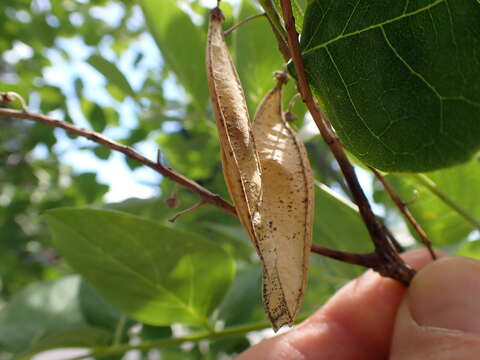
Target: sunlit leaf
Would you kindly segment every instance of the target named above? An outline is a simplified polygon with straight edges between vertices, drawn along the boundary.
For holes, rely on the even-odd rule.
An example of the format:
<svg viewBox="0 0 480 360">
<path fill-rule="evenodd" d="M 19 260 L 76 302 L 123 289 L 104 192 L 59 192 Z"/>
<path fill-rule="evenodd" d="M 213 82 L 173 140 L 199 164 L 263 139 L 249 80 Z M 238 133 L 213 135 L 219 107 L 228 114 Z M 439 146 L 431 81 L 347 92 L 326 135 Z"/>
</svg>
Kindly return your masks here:
<svg viewBox="0 0 480 360">
<path fill-rule="evenodd" d="M 94 54 L 86 61 L 91 65 L 104 76 L 108 81 L 110 83 L 114 85 L 119 89 L 124 92 L 124 94 L 135 98 L 135 93 L 130 84 L 126 78 L 116 65 L 104 58 L 99 55 Z"/>
<path fill-rule="evenodd" d="M 199 28 L 194 25 L 188 15 L 181 10 L 175 0 L 142 0 L 141 4 L 148 27 L 160 50 L 166 64 L 175 74 L 179 81 L 185 88 L 196 104 L 199 111 L 204 111 L 208 98 L 204 59 L 205 55 L 204 47 L 205 41 L 205 33 Z"/>
<path fill-rule="evenodd" d="M 90 283 L 94 285 L 102 296 L 135 319 L 152 325 L 169 325 L 174 322 L 200 326 L 208 326 L 208 317 L 218 304 L 227 290 L 234 273 L 234 265 L 231 258 L 224 250 L 199 236 L 164 227 L 153 222 L 118 212 L 83 209 L 57 209 L 46 212 L 46 219 L 53 233 L 53 243 L 71 265 L 79 271 Z"/>
</svg>

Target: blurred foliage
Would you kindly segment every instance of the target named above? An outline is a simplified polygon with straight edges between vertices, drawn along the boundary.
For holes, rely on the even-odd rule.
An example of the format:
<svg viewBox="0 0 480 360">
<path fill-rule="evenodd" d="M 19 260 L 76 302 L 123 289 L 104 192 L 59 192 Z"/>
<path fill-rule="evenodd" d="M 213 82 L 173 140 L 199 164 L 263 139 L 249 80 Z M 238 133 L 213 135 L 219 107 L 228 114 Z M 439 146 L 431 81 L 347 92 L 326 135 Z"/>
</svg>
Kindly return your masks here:
<svg viewBox="0 0 480 360">
<path fill-rule="evenodd" d="M 205 206 L 171 224 L 167 219 L 198 202 L 197 197 L 165 180 L 150 185 L 159 189 L 159 196 L 148 199 L 130 198 L 118 203 L 105 203 L 104 196 L 110 188 L 98 180 L 97 174 L 62 164 L 61 158 L 66 151 L 88 153 L 99 162 L 110 160 L 109 150 L 31 122 L 1 118 L 0 123 L 0 329 L 0 359 L 10 359 L 14 354 L 28 358 L 32 353 L 56 347 L 109 345 L 130 341 L 158 341 L 178 334 L 178 326 L 164 326 L 166 321 L 144 321 L 147 313 L 134 311 L 121 300 L 122 295 L 104 288 L 127 267 L 136 271 L 117 280 L 117 290 L 124 290 L 124 295 L 144 296 L 162 302 L 156 291 L 146 294 L 137 286 L 142 280 L 142 257 L 126 245 L 121 263 L 110 257 L 107 267 L 106 256 L 116 250 L 114 239 L 87 247 L 89 234 L 99 241 L 103 230 L 112 233 L 115 224 L 100 223 L 100 216 L 87 219 L 81 234 L 54 225 L 56 250 L 41 214 L 48 210 L 61 207 L 95 207 L 122 212 L 121 219 L 132 219 L 128 214 L 156 221 L 158 233 L 157 253 L 162 251 L 162 231 L 186 246 L 189 242 L 185 233 L 194 233 L 218 253 L 235 262 L 236 274 L 229 288 L 227 281 L 208 308 L 200 309 L 210 327 L 246 326 L 265 320 L 260 299 L 260 265 L 248 240 L 236 219 L 210 206 Z M 218 140 L 204 76 L 204 43 L 208 10 L 197 0 L 141 0 L 16 0 L 1 2 L 0 14 L 0 91 L 16 91 L 26 99 L 32 111 L 48 114 L 103 133 L 135 148 L 150 143 L 161 149 L 162 161 L 216 193 L 228 198 L 221 171 Z M 371 249 L 368 237 L 355 208 L 349 201 L 344 182 L 326 147 L 310 129 L 303 102 L 296 101 L 293 110 L 298 119 L 294 125 L 306 141 L 316 180 L 323 184 L 316 186 L 316 216 L 314 240 L 320 244 L 345 250 L 362 252 Z M 253 113 L 261 98 L 274 84 L 272 73 L 284 65 L 266 19 L 262 17 L 246 24 L 227 38 L 247 92 L 249 110 Z M 404 200 L 410 200 L 414 188 L 420 193 L 412 209 L 436 244 L 460 248 L 463 255 L 479 254 L 477 243 L 466 241 L 479 236 L 464 219 L 440 202 L 412 178 L 393 174 L 390 178 Z M 307 316 L 348 280 L 358 275 L 362 269 L 314 256 L 312 260 L 309 286 L 302 313 Z M 468 195 L 479 191 L 478 165 L 477 161 L 462 168 L 436 172 L 430 175 L 433 181 L 474 216 L 479 216 L 477 197 Z M 194 343 L 191 348 L 172 346 L 161 350 L 162 359 L 214 359 L 221 355 L 238 353 L 248 346 L 246 337 Z M 222 2 L 227 28 L 244 17 L 261 11 L 256 1 L 243 0 L 236 6 Z M 387 225 L 397 226 L 402 219 L 381 188 L 374 184 L 374 197 Z M 197 281 L 183 266 L 177 274 L 180 279 L 206 285 L 205 293 L 215 290 L 207 279 Z M 187 320 L 180 327 L 184 334 L 192 332 L 198 324 Z M 194 265 L 204 274 L 211 258 L 205 257 Z M 283 100 L 287 106 L 296 91 L 292 81 Z M 170 208 L 165 202 L 172 192 L 176 192 L 176 208 Z M 162 263 L 162 256 L 174 256 L 165 250 L 149 261 Z M 305 1 L 299 1 L 296 17 L 301 16 Z M 125 159 L 132 171 L 140 165 Z M 141 247 L 145 238 L 131 238 Z M 138 356 L 148 360 L 150 352 L 144 351 Z M 174 291 L 187 291 L 169 283 Z M 153 266 L 151 272 L 159 271 L 160 267 Z M 75 230 L 75 218 L 69 223 Z M 128 238 L 128 231 L 118 234 Z M 104 274 L 96 279 L 95 271 Z M 66 260 L 57 253 L 59 248 Z"/>
</svg>

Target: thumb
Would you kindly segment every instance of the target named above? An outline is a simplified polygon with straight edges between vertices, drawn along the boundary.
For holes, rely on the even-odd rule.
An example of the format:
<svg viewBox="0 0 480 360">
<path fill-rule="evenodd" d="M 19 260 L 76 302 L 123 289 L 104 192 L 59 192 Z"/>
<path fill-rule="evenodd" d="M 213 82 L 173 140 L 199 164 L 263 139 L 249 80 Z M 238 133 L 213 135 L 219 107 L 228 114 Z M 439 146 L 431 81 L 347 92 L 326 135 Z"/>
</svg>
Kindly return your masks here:
<svg viewBox="0 0 480 360">
<path fill-rule="evenodd" d="M 424 360 L 433 359 L 437 360 L 454 359 L 458 360 L 477 359 L 480 353 L 480 261 L 459 257 L 447 257 L 436 261 L 423 268 L 414 278 L 408 291 L 398 311 L 396 318 L 390 360 Z"/>
</svg>

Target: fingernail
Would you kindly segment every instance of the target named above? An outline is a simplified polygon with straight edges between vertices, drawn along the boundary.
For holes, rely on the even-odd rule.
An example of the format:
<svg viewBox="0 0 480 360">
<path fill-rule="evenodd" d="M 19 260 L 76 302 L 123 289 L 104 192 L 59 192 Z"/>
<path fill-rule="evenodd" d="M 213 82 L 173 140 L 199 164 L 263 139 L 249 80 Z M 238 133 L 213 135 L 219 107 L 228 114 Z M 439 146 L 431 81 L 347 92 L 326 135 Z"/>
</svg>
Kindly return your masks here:
<svg viewBox="0 0 480 360">
<path fill-rule="evenodd" d="M 408 302 L 411 314 L 414 320 L 421 326 L 435 327 L 456 330 L 473 333 L 480 333 L 480 261 L 461 257 L 450 257 L 438 260 L 432 263 L 419 272 L 415 277 L 408 292 Z"/>
</svg>

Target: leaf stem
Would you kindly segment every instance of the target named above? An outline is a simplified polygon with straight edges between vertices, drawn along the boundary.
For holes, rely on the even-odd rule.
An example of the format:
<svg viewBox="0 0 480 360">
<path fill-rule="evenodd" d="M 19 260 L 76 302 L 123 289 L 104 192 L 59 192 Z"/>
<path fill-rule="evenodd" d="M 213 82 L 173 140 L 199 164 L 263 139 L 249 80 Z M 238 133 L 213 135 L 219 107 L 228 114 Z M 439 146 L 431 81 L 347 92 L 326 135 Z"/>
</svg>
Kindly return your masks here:
<svg viewBox="0 0 480 360">
<path fill-rule="evenodd" d="M 434 195 L 442 201 L 453 210 L 456 212 L 468 222 L 473 225 L 476 229 L 480 230 L 480 220 L 469 214 L 468 211 L 463 208 L 452 199 L 446 194 L 438 188 L 436 184 L 425 174 L 412 174 L 413 178 L 414 178 Z"/>
<path fill-rule="evenodd" d="M 288 44 L 298 78 L 298 88 L 303 100 L 310 112 L 324 140 L 327 144 L 338 163 L 344 175 L 352 195 L 358 207 L 363 220 L 368 230 L 375 247 L 375 251 L 378 256 L 379 261 L 375 269 L 381 274 L 395 279 L 407 286 L 415 273 L 400 257 L 394 245 L 389 239 L 377 220 L 363 191 L 357 177 L 354 169 L 347 157 L 339 140 L 334 133 L 331 124 L 323 115 L 314 99 L 307 80 L 299 45 L 298 34 L 295 27 L 295 21 L 290 0 L 281 0 L 281 5 L 287 34 Z"/>
<path fill-rule="evenodd" d="M 271 326 L 269 322 L 259 322 L 257 323 L 229 327 L 220 331 L 201 331 L 183 337 L 163 339 L 141 343 L 135 345 L 125 344 L 107 348 L 103 347 L 99 347 L 93 348 L 89 354 L 84 355 L 68 360 L 80 360 L 93 357 L 98 358 L 121 354 L 131 350 L 146 350 L 171 346 L 175 346 L 185 342 L 193 341 L 193 342 L 206 339 L 211 340 L 216 340 L 231 337 L 238 337 L 243 336 L 249 332 L 269 328 Z M 296 323 L 301 322 L 308 317 L 304 315 L 297 318 Z"/>
<path fill-rule="evenodd" d="M 127 320 L 127 316 L 124 314 L 122 314 L 119 319 L 116 327 L 113 339 L 112 346 L 116 346 L 120 344 L 121 344 L 123 334 Z"/>
<path fill-rule="evenodd" d="M 225 31 L 224 32 L 224 36 L 228 36 L 231 33 L 236 30 L 243 25 L 254 19 L 258 18 L 259 17 L 266 16 L 266 13 L 264 12 L 256 14 L 247 17 L 243 19 L 233 26 Z"/>
</svg>

